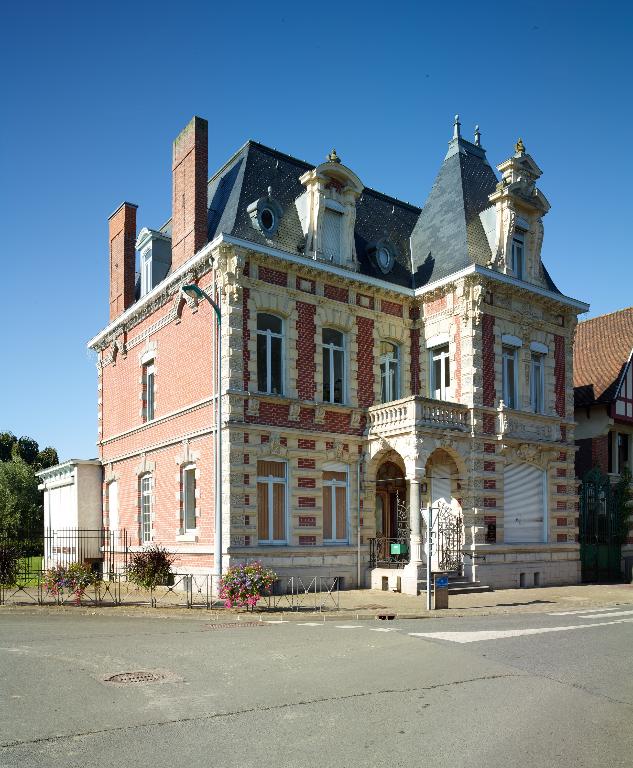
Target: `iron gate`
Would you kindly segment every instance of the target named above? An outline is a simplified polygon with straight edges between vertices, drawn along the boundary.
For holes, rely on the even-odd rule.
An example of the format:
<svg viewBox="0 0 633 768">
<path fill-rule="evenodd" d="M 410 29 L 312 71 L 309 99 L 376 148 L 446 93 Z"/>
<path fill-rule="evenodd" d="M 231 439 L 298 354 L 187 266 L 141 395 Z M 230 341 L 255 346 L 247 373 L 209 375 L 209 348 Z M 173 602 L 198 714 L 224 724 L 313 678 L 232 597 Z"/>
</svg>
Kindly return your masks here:
<svg viewBox="0 0 633 768">
<path fill-rule="evenodd" d="M 616 499 L 608 476 L 604 475 L 596 468 L 588 473 L 581 484 L 580 495 L 580 508 L 579 531 L 582 580 L 586 582 L 617 580 L 621 579 L 621 549 L 619 513 Z"/>
<path fill-rule="evenodd" d="M 437 555 L 438 571 L 457 572 L 461 577 L 463 568 L 463 556 L 462 552 L 463 540 L 463 520 L 461 515 L 457 515 L 452 507 L 440 502 L 436 508 L 434 526 L 436 534 L 434 543 Z"/>
</svg>

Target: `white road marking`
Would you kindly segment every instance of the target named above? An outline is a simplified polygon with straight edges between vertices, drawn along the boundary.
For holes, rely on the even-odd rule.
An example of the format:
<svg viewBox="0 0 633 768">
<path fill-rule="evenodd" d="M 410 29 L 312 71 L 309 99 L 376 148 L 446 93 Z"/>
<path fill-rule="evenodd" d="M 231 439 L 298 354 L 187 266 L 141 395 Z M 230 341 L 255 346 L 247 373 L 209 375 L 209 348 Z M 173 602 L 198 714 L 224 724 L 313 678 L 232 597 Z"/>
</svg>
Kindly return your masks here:
<svg viewBox="0 0 633 768">
<path fill-rule="evenodd" d="M 594 608 L 579 609 L 570 611 L 549 613 L 546 615 L 553 616 L 563 616 L 596 613 L 607 611 L 616 610 L 621 609 L 628 606 L 618 605 L 617 606 Z"/>
<path fill-rule="evenodd" d="M 362 626 L 360 625 L 336 625 L 336 628 L 343 629 L 351 629 L 362 628 Z"/>
<path fill-rule="evenodd" d="M 614 616 L 625 616 L 633 614 L 633 610 L 621 610 L 608 613 L 601 613 L 590 615 L 582 615 L 578 617 L 581 618 L 598 619 L 603 618 L 610 618 Z"/>
<path fill-rule="evenodd" d="M 611 621 L 581 625 L 507 630 L 498 630 L 462 632 L 409 633 L 411 636 L 443 640 L 459 643 L 468 643 L 540 634 L 598 627 L 623 623 L 633 622 L 633 618 L 612 620 Z"/>
<path fill-rule="evenodd" d="M 264 620 L 264 623 L 275 624 L 290 623 L 289 620 Z"/>
<path fill-rule="evenodd" d="M 296 625 L 301 626 L 308 626 L 312 627 L 319 626 L 319 627 L 324 626 L 324 622 L 307 622 L 303 623 L 299 623 Z"/>
<path fill-rule="evenodd" d="M 379 632 L 386 632 L 399 631 L 395 628 L 370 628 L 369 627 L 370 631 Z"/>
</svg>

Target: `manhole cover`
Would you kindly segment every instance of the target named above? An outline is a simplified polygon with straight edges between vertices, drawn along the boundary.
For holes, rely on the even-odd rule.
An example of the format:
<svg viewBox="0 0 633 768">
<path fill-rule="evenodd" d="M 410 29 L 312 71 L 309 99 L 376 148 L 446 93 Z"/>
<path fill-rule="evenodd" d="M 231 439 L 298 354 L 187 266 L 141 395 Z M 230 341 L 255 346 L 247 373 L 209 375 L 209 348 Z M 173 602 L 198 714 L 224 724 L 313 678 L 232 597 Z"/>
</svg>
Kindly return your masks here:
<svg viewBox="0 0 633 768">
<path fill-rule="evenodd" d="M 119 684 L 139 684 L 163 682 L 168 677 L 164 673 L 147 671 L 135 671 L 133 672 L 124 672 L 115 674 L 105 678 L 105 682 Z"/>
</svg>

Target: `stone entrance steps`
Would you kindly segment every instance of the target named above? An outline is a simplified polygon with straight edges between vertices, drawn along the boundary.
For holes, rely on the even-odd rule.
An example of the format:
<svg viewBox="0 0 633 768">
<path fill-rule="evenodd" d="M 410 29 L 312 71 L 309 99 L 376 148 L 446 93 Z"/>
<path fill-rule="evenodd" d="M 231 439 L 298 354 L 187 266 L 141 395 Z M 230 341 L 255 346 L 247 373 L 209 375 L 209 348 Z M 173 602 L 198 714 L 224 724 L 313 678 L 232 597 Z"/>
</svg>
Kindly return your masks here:
<svg viewBox="0 0 633 768">
<path fill-rule="evenodd" d="M 448 573 L 449 582 L 448 589 L 449 595 L 484 593 L 493 591 L 492 587 L 483 584 L 479 581 L 468 581 L 456 573 Z M 418 580 L 418 590 L 422 593 L 426 593 L 426 579 Z"/>
</svg>

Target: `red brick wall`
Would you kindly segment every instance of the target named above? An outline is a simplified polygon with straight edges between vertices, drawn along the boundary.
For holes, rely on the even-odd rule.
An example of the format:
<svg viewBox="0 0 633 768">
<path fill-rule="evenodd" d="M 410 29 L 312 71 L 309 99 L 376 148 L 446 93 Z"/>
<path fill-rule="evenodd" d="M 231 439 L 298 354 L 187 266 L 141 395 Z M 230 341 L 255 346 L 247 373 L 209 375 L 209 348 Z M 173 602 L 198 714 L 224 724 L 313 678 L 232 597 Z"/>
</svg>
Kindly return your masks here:
<svg viewBox="0 0 633 768">
<path fill-rule="evenodd" d="M 315 338 L 316 330 L 315 317 L 316 309 L 315 305 L 297 301 L 297 384 L 298 398 L 304 400 L 313 400 L 315 396 L 315 361 L 316 347 Z"/>
<path fill-rule="evenodd" d="M 258 268 L 258 274 L 259 280 L 280 286 L 287 287 L 287 273 L 261 265 Z"/>
<path fill-rule="evenodd" d="M 208 125 L 208 121 L 195 116 L 176 139 L 173 145 L 172 223 L 172 270 L 176 269 L 205 245 L 207 241 Z"/>
<path fill-rule="evenodd" d="M 485 313 L 482 318 L 482 350 L 483 390 L 483 406 L 495 406 L 495 362 L 494 339 L 494 316 Z"/>
<path fill-rule="evenodd" d="M 555 348 L 554 352 L 555 364 L 555 404 L 556 412 L 560 417 L 565 417 L 565 340 L 563 336 L 555 335 Z"/>
<path fill-rule="evenodd" d="M 324 287 L 324 297 L 335 300 L 341 302 L 348 303 L 349 297 L 349 293 L 348 289 L 340 287 L 335 285 L 325 284 Z"/>
<path fill-rule="evenodd" d="M 136 205 L 124 202 L 109 220 L 110 287 L 110 307 L 109 318 L 112 321 L 134 303 L 135 276 Z"/>
<path fill-rule="evenodd" d="M 382 312 L 388 314 L 393 315 L 399 317 L 403 317 L 403 307 L 401 304 L 382 299 L 381 304 L 381 308 Z"/>
<path fill-rule="evenodd" d="M 431 315 L 435 314 L 446 309 L 447 303 L 446 295 L 434 300 L 424 303 L 423 307 L 424 309 L 424 316 L 427 317 Z"/>
<path fill-rule="evenodd" d="M 597 466 L 605 473 L 608 471 L 608 453 L 609 435 L 603 435 L 592 439 L 591 450 L 591 459 L 592 467 Z"/>
<path fill-rule="evenodd" d="M 414 396 L 420 394 L 420 330 L 417 328 L 412 328 L 410 332 L 411 358 L 411 370 L 410 381 L 411 391 Z"/>
<path fill-rule="evenodd" d="M 360 407 L 370 407 L 374 401 L 374 320 L 358 315 L 357 320 L 357 377 L 358 403 Z"/>
</svg>

